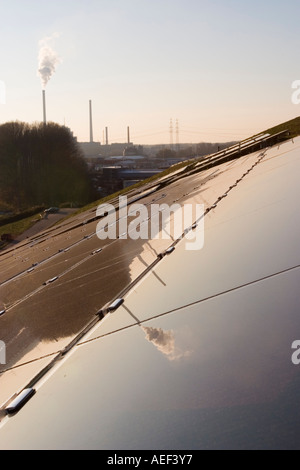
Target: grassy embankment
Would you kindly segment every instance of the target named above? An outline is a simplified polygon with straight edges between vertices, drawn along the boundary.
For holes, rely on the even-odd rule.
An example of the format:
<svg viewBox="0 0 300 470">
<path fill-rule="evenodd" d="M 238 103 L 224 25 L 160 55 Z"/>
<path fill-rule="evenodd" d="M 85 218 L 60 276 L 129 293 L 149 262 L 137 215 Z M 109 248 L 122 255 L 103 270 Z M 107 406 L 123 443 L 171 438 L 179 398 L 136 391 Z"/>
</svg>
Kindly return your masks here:
<svg viewBox="0 0 300 470">
<path fill-rule="evenodd" d="M 34 210 L 30 211 L 31 210 L 24 212 L 24 217 L 20 214 L 13 216 L 0 216 L 0 237 L 5 234 L 11 234 L 13 238 L 17 237 L 33 226 L 37 221 L 41 219 L 42 214 L 42 210 Z M 0 239 L 0 249 L 7 245 L 7 242 L 3 242 L 2 243 Z M 13 220 L 17 218 L 19 220 Z"/>
<path fill-rule="evenodd" d="M 0 236 L 6 233 L 9 233 L 15 235 L 13 236 L 17 236 L 21 234 L 35 224 L 38 219 L 38 215 L 35 215 L 30 217 L 14 222 L 1 226 L 0 227 Z M 0 225 L 1 223 L 1 218 L 0 220 Z"/>
<path fill-rule="evenodd" d="M 291 139 L 300 135 L 300 117 L 298 117 L 291 120 L 273 127 L 264 131 L 264 133 L 268 133 L 272 135 L 282 131 L 289 130 Z"/>
</svg>

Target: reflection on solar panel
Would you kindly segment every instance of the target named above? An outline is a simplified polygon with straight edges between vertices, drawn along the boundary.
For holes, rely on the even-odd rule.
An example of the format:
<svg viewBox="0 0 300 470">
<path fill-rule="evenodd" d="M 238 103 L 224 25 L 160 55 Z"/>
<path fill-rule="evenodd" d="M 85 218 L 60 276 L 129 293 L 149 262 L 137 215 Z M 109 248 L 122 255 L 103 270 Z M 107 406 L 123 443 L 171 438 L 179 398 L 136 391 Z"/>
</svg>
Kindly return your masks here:
<svg viewBox="0 0 300 470">
<path fill-rule="evenodd" d="M 146 185 L 139 201 L 149 207 L 162 197 L 168 203 L 205 204 L 205 243 L 201 250 L 187 251 L 184 240 L 155 239 L 151 240 L 100 240 L 94 235 L 98 220 L 94 217 L 83 227 L 81 220 L 89 215 L 81 214 L 40 235 L 36 244 L 29 240 L 1 254 L 0 297 L 6 313 L 0 319 L 1 338 L 7 346 L 7 363 L 0 368 L 0 400 L 3 409 L 13 409 L 13 416 L 3 418 L 0 426 L 0 449 L 287 449 L 299 449 L 299 414 L 297 405 L 300 389 L 300 371 L 291 359 L 293 342 L 299 338 L 300 225 L 297 208 L 300 192 L 298 177 L 300 170 L 300 138 L 266 148 L 251 148 L 261 142 L 249 142 L 252 152 L 234 160 L 223 158 L 212 167 L 188 167 L 155 184 L 155 191 Z M 13 401 L 23 389 L 26 402 L 16 414 Z M 202 230 L 196 221 L 188 229 Z"/>
</svg>

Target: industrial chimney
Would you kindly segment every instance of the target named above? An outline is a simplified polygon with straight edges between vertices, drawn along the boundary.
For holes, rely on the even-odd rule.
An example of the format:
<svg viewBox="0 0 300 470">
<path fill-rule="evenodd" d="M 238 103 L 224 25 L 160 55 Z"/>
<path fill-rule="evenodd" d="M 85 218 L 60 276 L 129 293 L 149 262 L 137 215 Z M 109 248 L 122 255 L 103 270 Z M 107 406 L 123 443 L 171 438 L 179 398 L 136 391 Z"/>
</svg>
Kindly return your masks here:
<svg viewBox="0 0 300 470">
<path fill-rule="evenodd" d="M 127 143 L 130 144 L 130 129 L 128 125 L 127 130 Z"/>
<path fill-rule="evenodd" d="M 106 145 L 108 145 L 108 127 L 105 127 Z"/>
<path fill-rule="evenodd" d="M 93 133 L 92 116 L 92 102 L 90 99 L 89 104 L 89 111 L 90 127 L 90 141 L 92 144 L 93 140 Z"/>
<path fill-rule="evenodd" d="M 45 94 L 45 90 L 42 90 L 43 104 L 43 121 L 45 125 L 46 123 L 46 103 Z"/>
</svg>

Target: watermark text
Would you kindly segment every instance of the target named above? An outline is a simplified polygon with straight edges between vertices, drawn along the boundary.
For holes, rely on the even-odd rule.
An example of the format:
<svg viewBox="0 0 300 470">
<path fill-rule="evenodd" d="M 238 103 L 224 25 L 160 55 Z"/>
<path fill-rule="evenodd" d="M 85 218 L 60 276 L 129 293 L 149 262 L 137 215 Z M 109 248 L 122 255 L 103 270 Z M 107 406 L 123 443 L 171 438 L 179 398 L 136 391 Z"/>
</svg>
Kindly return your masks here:
<svg viewBox="0 0 300 470">
<path fill-rule="evenodd" d="M 299 365 L 300 363 L 300 340 L 295 340 L 292 344 L 292 349 L 296 351 L 292 354 L 291 360 L 294 365 Z"/>
<path fill-rule="evenodd" d="M 6 346 L 4 342 L 0 340 L 0 364 L 4 365 L 5 363 L 6 365 Z"/>
<path fill-rule="evenodd" d="M 292 93 L 291 102 L 296 105 L 300 104 L 300 80 L 295 80 L 292 84 L 292 89 L 296 90 Z"/>
<path fill-rule="evenodd" d="M 131 240 L 168 239 L 174 242 L 185 237 L 185 248 L 188 250 L 201 250 L 204 244 L 204 204 L 175 204 L 170 205 L 166 204 L 152 204 L 149 206 L 141 204 L 133 204 L 128 207 L 126 196 L 119 196 L 119 208 L 118 215 L 114 206 L 110 204 L 103 204 L 97 207 L 97 217 L 102 218 L 97 225 L 97 235 L 100 240 L 111 239 L 133 239 Z"/>
</svg>

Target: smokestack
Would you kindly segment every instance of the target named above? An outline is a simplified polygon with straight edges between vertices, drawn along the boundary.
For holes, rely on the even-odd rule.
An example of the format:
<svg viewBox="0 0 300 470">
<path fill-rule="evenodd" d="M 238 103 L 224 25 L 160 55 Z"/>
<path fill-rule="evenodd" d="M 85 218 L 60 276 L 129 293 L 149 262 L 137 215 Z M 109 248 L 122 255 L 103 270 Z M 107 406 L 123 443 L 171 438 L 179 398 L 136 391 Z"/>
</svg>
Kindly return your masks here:
<svg viewBox="0 0 300 470">
<path fill-rule="evenodd" d="M 108 145 L 108 129 L 106 126 L 105 130 L 106 140 L 106 145 Z"/>
<path fill-rule="evenodd" d="M 45 94 L 45 90 L 42 90 L 43 104 L 43 121 L 45 125 L 46 123 L 46 103 Z"/>
<path fill-rule="evenodd" d="M 130 144 L 130 130 L 128 125 L 127 130 L 127 143 Z"/>
<path fill-rule="evenodd" d="M 90 141 L 92 144 L 93 140 L 93 133 L 92 116 L 92 102 L 90 99 L 89 104 L 89 108 L 90 124 Z"/>
</svg>

